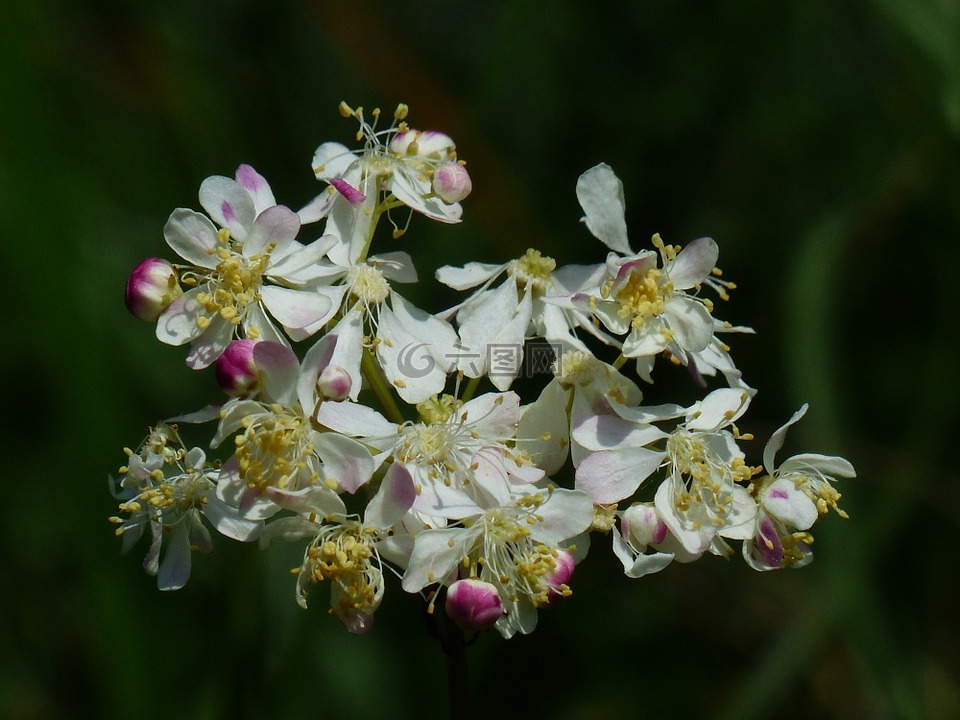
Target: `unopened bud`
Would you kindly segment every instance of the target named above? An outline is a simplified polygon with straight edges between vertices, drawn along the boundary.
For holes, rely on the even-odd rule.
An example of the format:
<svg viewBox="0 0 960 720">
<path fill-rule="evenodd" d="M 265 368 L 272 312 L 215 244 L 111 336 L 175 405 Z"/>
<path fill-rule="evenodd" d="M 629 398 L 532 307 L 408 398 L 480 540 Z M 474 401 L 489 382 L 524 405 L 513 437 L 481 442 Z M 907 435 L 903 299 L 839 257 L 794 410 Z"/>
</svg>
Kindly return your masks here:
<svg viewBox="0 0 960 720">
<path fill-rule="evenodd" d="M 348 397 L 352 389 L 353 380 L 348 371 L 341 366 L 329 365 L 322 370 L 317 380 L 317 388 L 319 396 L 326 400 L 341 401 Z"/>
<path fill-rule="evenodd" d="M 435 169 L 432 184 L 433 192 L 447 203 L 454 203 L 459 202 L 468 196 L 472 189 L 472 183 L 469 174 L 464 166 L 456 162 L 449 162 L 441 165 Z"/>
<path fill-rule="evenodd" d="M 443 133 L 436 131 L 421 131 L 412 129 L 395 134 L 389 146 L 391 152 L 401 155 L 416 156 L 445 160 L 451 158 L 455 152 L 455 144 L 451 138 Z"/>
<path fill-rule="evenodd" d="M 231 342 L 218 359 L 215 366 L 216 379 L 224 392 L 233 397 L 243 397 L 253 394 L 259 387 L 259 373 L 254 362 L 254 348 L 256 341 L 246 338 Z"/>
<path fill-rule="evenodd" d="M 460 627 L 467 631 L 479 631 L 492 628 L 503 613 L 503 604 L 496 587 L 489 583 L 472 578 L 455 581 L 449 588 L 447 592 L 445 608 L 447 616 Z"/>
<path fill-rule="evenodd" d="M 137 265 L 128 278 L 125 289 L 125 301 L 127 309 L 137 318 L 154 322 L 166 307 L 183 292 L 178 283 L 175 271 L 170 262 L 160 258 L 148 258 Z"/>
<path fill-rule="evenodd" d="M 562 597 L 570 595 L 569 582 L 572 577 L 576 562 L 572 555 L 569 552 L 561 550 L 555 558 L 556 564 L 556 568 L 546 579 L 550 587 L 548 594 L 548 599 L 551 603 Z"/>
<path fill-rule="evenodd" d="M 659 545 L 666 539 L 667 527 L 663 520 L 659 517 L 653 504 L 647 503 L 640 503 L 631 506 L 624 512 L 621 522 L 621 533 L 624 538 L 640 551 L 650 545 Z"/>
</svg>

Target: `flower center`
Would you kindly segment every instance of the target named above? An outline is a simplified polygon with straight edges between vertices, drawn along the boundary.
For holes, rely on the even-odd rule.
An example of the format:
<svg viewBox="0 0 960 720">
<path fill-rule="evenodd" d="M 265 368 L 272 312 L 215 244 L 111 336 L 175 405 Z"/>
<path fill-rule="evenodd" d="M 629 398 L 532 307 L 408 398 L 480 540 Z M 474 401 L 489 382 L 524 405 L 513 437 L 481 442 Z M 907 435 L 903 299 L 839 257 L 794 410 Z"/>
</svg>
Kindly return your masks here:
<svg viewBox="0 0 960 720">
<path fill-rule="evenodd" d="M 348 272 L 345 279 L 352 295 L 357 298 L 366 306 L 379 305 L 389 297 L 390 287 L 381 270 L 370 265 L 363 264 L 352 267 Z"/>
<path fill-rule="evenodd" d="M 631 318 L 633 327 L 642 327 L 648 318 L 658 316 L 663 312 L 666 301 L 673 292 L 673 284 L 661 269 L 651 268 L 644 274 L 637 272 L 631 274 L 621 289 L 615 293 L 614 298 L 619 305 L 618 315 L 622 318 Z"/>
<path fill-rule="evenodd" d="M 232 239 L 227 229 L 221 229 L 218 234 L 218 243 L 215 253 L 219 261 L 209 280 L 208 292 L 198 293 L 197 299 L 209 315 L 218 314 L 235 325 L 239 325 L 249 306 L 258 301 L 262 278 L 269 261 L 269 253 L 261 253 L 248 258 L 241 253 L 241 246 Z M 209 317 L 201 317 L 197 319 L 198 326 L 205 327 L 209 322 Z"/>
<path fill-rule="evenodd" d="M 403 444 L 396 455 L 401 462 L 415 462 L 429 465 L 447 472 L 452 472 L 457 469 L 457 454 L 458 426 L 443 422 L 433 424 L 416 424 L 405 428 Z"/>
<path fill-rule="evenodd" d="M 324 526 L 318 535 L 306 549 L 300 573 L 298 600 L 305 607 L 305 591 L 303 586 L 307 580 L 315 584 L 324 580 L 336 583 L 341 590 L 335 594 L 337 606 L 333 611 L 371 613 L 379 606 L 383 590 L 382 573 L 374 563 L 378 556 L 372 544 L 377 540 L 375 531 L 363 527 L 359 522 L 346 522 L 342 524 Z"/>
<path fill-rule="evenodd" d="M 546 290 L 550 280 L 551 274 L 556 269 L 556 262 L 553 258 L 543 255 L 535 249 L 528 249 L 524 255 L 510 263 L 507 270 L 508 274 L 515 278 L 520 287 L 530 287 L 535 297 L 541 296 Z"/>
<path fill-rule="evenodd" d="M 268 486 L 283 488 L 290 486 L 296 489 L 305 484 L 297 481 L 306 473 L 305 479 L 312 482 L 319 478 L 319 473 L 312 469 L 313 448 L 310 436 L 310 429 L 300 417 L 295 416 L 281 406 L 273 405 L 267 412 L 247 416 L 244 421 L 245 432 L 235 437 L 236 451 L 240 475 L 250 487 L 264 488 Z"/>
<path fill-rule="evenodd" d="M 553 587 L 550 580 L 557 569 L 558 550 L 535 540 L 531 535 L 530 528 L 543 520 L 534 512 L 546 499 L 540 494 L 521 498 L 514 508 L 498 508 L 487 513 L 481 521 L 484 525 L 482 556 L 475 561 L 474 566 L 481 566 L 480 577 L 496 584 L 506 590 L 506 597 L 514 603 L 522 596 L 526 596 L 535 606 L 545 605 L 549 600 L 549 594 Z"/>
</svg>

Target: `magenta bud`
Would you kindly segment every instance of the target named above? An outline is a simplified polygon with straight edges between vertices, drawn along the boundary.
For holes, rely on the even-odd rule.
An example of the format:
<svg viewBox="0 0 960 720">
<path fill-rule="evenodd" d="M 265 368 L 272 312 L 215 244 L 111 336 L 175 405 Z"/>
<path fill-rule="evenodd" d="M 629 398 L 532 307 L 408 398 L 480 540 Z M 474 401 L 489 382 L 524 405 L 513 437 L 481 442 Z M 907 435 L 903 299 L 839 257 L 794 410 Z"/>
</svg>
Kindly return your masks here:
<svg viewBox="0 0 960 720">
<path fill-rule="evenodd" d="M 394 136 L 389 145 L 390 151 L 401 155 L 426 157 L 445 160 L 451 157 L 455 151 L 455 144 L 449 136 L 437 131 L 407 130 Z"/>
<path fill-rule="evenodd" d="M 148 258 L 137 265 L 127 280 L 125 288 L 125 301 L 127 309 L 137 318 L 154 322 L 166 307 L 183 292 L 178 283 L 175 271 L 171 263 L 161 258 Z"/>
<path fill-rule="evenodd" d="M 548 594 L 548 599 L 551 603 L 560 598 L 570 594 L 569 587 L 569 582 L 572 577 L 576 562 L 573 557 L 569 552 L 561 550 L 555 558 L 556 563 L 556 567 L 551 575 L 549 575 L 546 579 L 550 587 Z"/>
<path fill-rule="evenodd" d="M 215 373 L 218 382 L 223 390 L 232 397 L 241 397 L 250 395 L 259 388 L 259 373 L 254 362 L 254 348 L 256 341 L 246 338 L 231 342 L 216 362 Z"/>
<path fill-rule="evenodd" d="M 639 503 L 631 506 L 624 511 L 621 523 L 621 535 L 637 549 L 643 549 L 650 545 L 658 545 L 664 542 L 668 531 L 665 523 L 658 515 L 653 503 Z"/>
<path fill-rule="evenodd" d="M 317 389 L 321 398 L 325 400 L 341 401 L 347 398 L 351 391 L 353 383 L 352 378 L 346 369 L 340 366 L 331 365 L 324 368 L 319 375 L 317 382 Z"/>
<path fill-rule="evenodd" d="M 465 631 L 479 631 L 492 628 L 503 613 L 503 604 L 496 587 L 489 583 L 472 578 L 455 581 L 449 588 L 447 592 L 445 608 L 448 617 Z"/>
<path fill-rule="evenodd" d="M 469 174 L 464 166 L 456 162 L 449 162 L 438 166 L 435 171 L 432 183 L 432 187 L 435 194 L 447 203 L 459 202 L 468 196 L 472 189 L 472 183 Z"/>
</svg>

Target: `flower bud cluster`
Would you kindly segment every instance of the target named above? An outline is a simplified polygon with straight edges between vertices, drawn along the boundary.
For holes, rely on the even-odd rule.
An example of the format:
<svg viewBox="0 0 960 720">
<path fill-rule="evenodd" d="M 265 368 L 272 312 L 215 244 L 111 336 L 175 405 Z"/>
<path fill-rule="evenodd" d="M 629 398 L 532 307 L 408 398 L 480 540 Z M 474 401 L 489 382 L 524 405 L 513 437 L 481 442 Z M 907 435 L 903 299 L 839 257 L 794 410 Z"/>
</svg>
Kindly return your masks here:
<svg viewBox="0 0 960 720">
<path fill-rule="evenodd" d="M 801 566 L 811 561 L 812 524 L 839 505 L 835 481 L 855 475 L 843 458 L 806 453 L 776 463 L 788 429 L 806 413 L 805 405 L 766 443 L 761 464 L 751 466 L 741 445 L 753 438 L 738 428 L 756 391 L 744 381 L 722 336 L 752 331 L 714 318 L 715 300 L 725 301 L 734 287 L 717 268 L 718 245 L 707 237 L 677 247 L 654 235 L 649 249 L 633 250 L 628 237 L 622 184 L 605 163 L 584 172 L 575 186 L 587 230 L 606 248 L 593 265 L 563 266 L 536 248 L 503 263 L 470 262 L 436 269 L 436 280 L 464 295 L 456 306 L 435 313 L 412 304 L 398 289 L 419 279 L 411 257 L 401 248 L 372 252 L 379 224 L 386 218 L 394 242 L 406 232 L 413 212 L 442 223 L 458 223 L 473 183 L 449 135 L 409 127 L 404 104 L 382 128 L 380 114 L 341 104 L 340 113 L 358 122 L 358 149 L 327 141 L 314 152 L 312 170 L 324 188 L 298 212 L 278 203 L 268 182 L 248 164 L 200 183 L 199 202 L 204 211 L 174 210 L 162 232 L 177 261 L 149 258 L 135 268 L 126 286 L 126 306 L 135 317 L 155 322 L 159 341 L 187 348 L 186 364 L 197 371 L 211 366 L 224 396 L 205 409 L 156 425 L 112 482 L 121 512 L 112 519 L 127 551 L 149 530 L 146 568 L 165 590 L 186 584 L 193 552 L 212 549 L 211 528 L 236 541 L 300 542 L 304 560 L 296 569 L 295 600 L 306 608 L 314 584 L 328 586 L 330 610 L 353 634 L 370 631 L 391 571 L 407 593 L 421 593 L 468 633 L 494 628 L 505 637 L 534 630 L 540 612 L 570 595 L 593 534 L 608 534 L 626 575 L 632 579 L 710 554 L 729 556 L 738 542 L 745 562 L 757 571 Z M 645 403 L 641 384 L 650 382 L 658 359 L 684 367 L 707 392 L 691 406 Z M 523 399 L 513 388 L 535 341 L 550 347 L 553 363 L 536 397 Z M 207 448 L 184 446 L 180 428 L 206 423 L 215 425 Z"/>
</svg>

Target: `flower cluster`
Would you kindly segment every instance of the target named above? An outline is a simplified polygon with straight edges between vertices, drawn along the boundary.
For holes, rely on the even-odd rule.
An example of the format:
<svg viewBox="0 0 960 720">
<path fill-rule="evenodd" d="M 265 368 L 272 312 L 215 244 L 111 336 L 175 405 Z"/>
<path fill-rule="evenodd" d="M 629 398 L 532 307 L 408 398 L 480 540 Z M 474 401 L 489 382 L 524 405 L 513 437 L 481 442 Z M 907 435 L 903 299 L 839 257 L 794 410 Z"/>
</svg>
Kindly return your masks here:
<svg viewBox="0 0 960 720">
<path fill-rule="evenodd" d="M 135 268 L 126 285 L 126 306 L 136 317 L 154 322 L 160 342 L 187 347 L 186 364 L 196 370 L 212 366 L 225 397 L 218 404 L 157 424 L 112 481 L 120 512 L 112 519 L 127 551 L 149 527 L 150 544 L 144 564 L 163 590 L 178 589 L 188 581 L 192 552 L 212 549 L 210 527 L 236 541 L 303 543 L 303 562 L 296 569 L 295 600 L 305 608 L 312 586 L 328 580 L 330 609 L 352 633 L 369 631 L 391 572 L 405 591 L 422 594 L 431 612 L 440 598 L 450 619 L 470 632 L 494 627 L 505 637 L 533 631 L 539 611 L 572 594 L 574 567 L 586 557 L 593 533 L 608 534 L 627 577 L 639 577 L 708 554 L 728 556 L 739 541 L 745 562 L 760 571 L 808 564 L 813 523 L 838 505 L 837 479 L 855 476 L 851 464 L 838 457 L 802 453 L 775 464 L 788 428 L 803 416 L 806 405 L 769 439 L 760 466 L 750 466 L 740 444 L 753 438 L 737 428 L 756 391 L 741 378 L 723 334 L 749 331 L 714 318 L 715 299 L 726 300 L 732 287 L 717 268 L 718 246 L 708 237 L 675 247 L 654 234 L 651 249 L 633 250 L 627 234 L 623 188 L 610 166 L 600 164 L 581 175 L 575 188 L 587 229 L 608 251 L 595 265 L 562 266 L 536 248 L 500 265 L 476 262 L 438 268 L 436 280 L 464 294 L 461 303 L 438 313 L 418 308 L 397 287 L 419 280 L 411 258 L 403 249 L 370 254 L 379 224 L 386 218 L 396 242 L 407 232 L 413 212 L 444 223 L 459 223 L 472 180 L 447 134 L 410 128 L 401 104 L 387 128 L 379 128 L 381 114 L 341 105 L 341 114 L 358 122 L 358 150 L 327 141 L 313 155 L 313 172 L 325 188 L 299 212 L 278 204 L 266 179 L 245 164 L 232 177 L 210 176 L 199 187 L 202 210 L 175 209 L 163 231 L 178 260 L 148 259 Z M 649 383 L 658 358 L 686 368 L 706 394 L 692 405 L 644 404 L 640 382 Z M 179 436 L 185 424 L 215 423 L 209 448 L 187 448 Z M 518 377 L 536 366 L 547 381 L 528 403 L 512 388 Z"/>
</svg>

